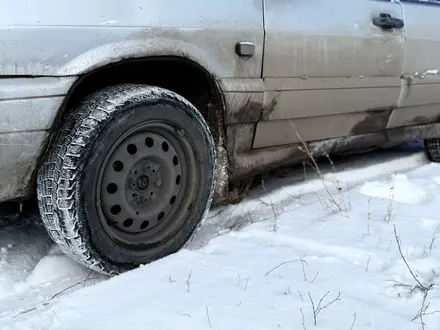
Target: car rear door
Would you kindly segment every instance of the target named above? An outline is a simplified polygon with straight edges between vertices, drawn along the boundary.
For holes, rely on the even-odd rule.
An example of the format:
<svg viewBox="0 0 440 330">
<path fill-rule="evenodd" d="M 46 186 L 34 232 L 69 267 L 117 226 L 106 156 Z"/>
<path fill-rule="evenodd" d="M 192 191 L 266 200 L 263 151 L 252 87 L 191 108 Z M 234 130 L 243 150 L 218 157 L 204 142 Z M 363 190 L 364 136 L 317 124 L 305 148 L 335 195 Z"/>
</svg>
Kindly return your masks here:
<svg viewBox="0 0 440 330">
<path fill-rule="evenodd" d="M 263 75 L 266 90 L 263 114 L 257 126 L 253 146 L 257 148 L 301 142 L 300 140 L 311 141 L 350 135 L 356 135 L 385 129 L 389 117 L 399 98 L 401 83 L 401 72 L 405 43 L 402 8 L 398 3 L 387 1 L 358 0 L 265 0 L 265 21 L 266 35 L 263 68 Z M 396 27 L 389 27 L 390 21 Z"/>
<path fill-rule="evenodd" d="M 407 43 L 403 65 L 403 79 L 405 83 L 401 98 L 399 101 L 399 107 L 393 114 L 388 125 L 390 128 L 418 124 L 425 124 L 440 121 L 440 115 L 440 0 L 401 0 L 405 15 L 405 22 Z"/>
</svg>

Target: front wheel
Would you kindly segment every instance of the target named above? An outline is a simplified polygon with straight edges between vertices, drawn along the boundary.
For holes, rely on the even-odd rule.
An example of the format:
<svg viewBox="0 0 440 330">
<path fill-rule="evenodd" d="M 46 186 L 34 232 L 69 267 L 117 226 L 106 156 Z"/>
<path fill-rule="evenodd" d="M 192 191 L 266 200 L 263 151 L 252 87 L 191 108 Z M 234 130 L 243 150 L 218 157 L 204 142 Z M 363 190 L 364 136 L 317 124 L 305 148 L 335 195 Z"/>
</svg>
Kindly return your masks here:
<svg viewBox="0 0 440 330">
<path fill-rule="evenodd" d="M 37 192 L 42 219 L 50 235 L 66 254 L 88 267 L 105 274 L 117 274 L 176 252 L 187 242 L 210 207 L 214 188 L 215 156 L 215 145 L 207 124 L 197 109 L 182 97 L 168 90 L 142 85 L 119 85 L 104 89 L 91 95 L 68 114 L 61 128 L 56 135 L 44 163 L 39 171 Z"/>
</svg>

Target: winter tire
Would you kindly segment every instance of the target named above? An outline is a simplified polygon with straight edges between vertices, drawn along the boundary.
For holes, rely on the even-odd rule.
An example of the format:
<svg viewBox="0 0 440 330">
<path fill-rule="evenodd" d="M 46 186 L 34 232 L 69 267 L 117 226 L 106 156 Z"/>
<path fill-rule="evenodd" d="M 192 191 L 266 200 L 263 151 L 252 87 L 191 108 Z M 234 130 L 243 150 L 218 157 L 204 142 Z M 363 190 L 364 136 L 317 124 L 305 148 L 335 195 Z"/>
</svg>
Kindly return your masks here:
<svg viewBox="0 0 440 330">
<path fill-rule="evenodd" d="M 44 223 L 51 237 L 65 253 L 87 267 L 105 274 L 114 275 L 153 261 L 178 251 L 189 240 L 210 207 L 214 188 L 215 158 L 215 147 L 208 125 L 195 107 L 182 97 L 170 91 L 155 87 L 131 84 L 108 87 L 91 95 L 68 113 L 60 128 L 52 140 L 52 144 L 38 173 L 37 192 L 40 211 Z"/>
<path fill-rule="evenodd" d="M 424 141 L 425 147 L 428 154 L 429 159 L 434 162 L 440 162 L 440 139 L 434 138 L 436 139 L 428 139 Z"/>
</svg>

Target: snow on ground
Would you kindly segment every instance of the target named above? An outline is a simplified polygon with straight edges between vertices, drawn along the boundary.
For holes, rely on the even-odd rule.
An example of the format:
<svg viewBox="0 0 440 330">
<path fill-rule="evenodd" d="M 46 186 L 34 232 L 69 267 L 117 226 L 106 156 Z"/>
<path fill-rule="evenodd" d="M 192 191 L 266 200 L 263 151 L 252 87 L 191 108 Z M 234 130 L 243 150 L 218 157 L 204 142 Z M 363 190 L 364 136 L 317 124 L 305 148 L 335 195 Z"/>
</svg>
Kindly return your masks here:
<svg viewBox="0 0 440 330">
<path fill-rule="evenodd" d="M 213 208 L 192 242 L 180 252 L 138 269 L 110 279 L 87 270 L 70 260 L 52 245 L 36 217 L 27 217 L 27 221 L 0 223 L 0 329 L 222 329 L 356 329 L 421 329 L 420 319 L 412 320 L 423 305 L 423 295 L 416 285 L 429 288 L 424 305 L 429 307 L 422 313 L 427 329 L 440 329 L 440 307 L 440 164 L 429 163 L 419 145 L 355 157 L 335 162 L 336 172 L 330 166 L 320 165 L 324 174 L 323 178 L 316 177 L 311 169 L 295 168 L 284 178 L 270 177 L 252 191 L 250 196 L 240 204 Z M 416 279 L 412 276 L 400 254 L 394 233 L 394 227 L 398 234 L 401 250 Z"/>
</svg>

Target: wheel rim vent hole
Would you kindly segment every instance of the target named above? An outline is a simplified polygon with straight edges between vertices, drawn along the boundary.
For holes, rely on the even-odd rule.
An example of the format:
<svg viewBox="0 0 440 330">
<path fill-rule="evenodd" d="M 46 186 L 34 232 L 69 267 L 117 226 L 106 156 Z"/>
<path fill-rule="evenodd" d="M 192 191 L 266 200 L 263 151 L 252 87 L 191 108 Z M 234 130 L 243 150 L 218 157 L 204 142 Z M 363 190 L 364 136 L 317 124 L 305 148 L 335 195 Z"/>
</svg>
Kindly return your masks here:
<svg viewBox="0 0 440 330">
<path fill-rule="evenodd" d="M 119 205 L 114 205 L 110 208 L 112 209 L 110 210 L 113 215 L 116 215 L 120 213 L 121 211 L 121 206 Z"/>
<path fill-rule="evenodd" d="M 123 222 L 123 226 L 125 227 L 129 227 L 132 226 L 133 222 L 133 219 L 129 218 L 127 219 Z"/>
<path fill-rule="evenodd" d="M 107 185 L 106 189 L 109 194 L 115 194 L 117 192 L 118 188 L 118 187 L 115 183 L 111 183 Z"/>
<path fill-rule="evenodd" d="M 145 140 L 145 142 L 146 146 L 151 148 L 152 147 L 154 146 L 154 141 L 151 137 L 147 137 Z"/>
<path fill-rule="evenodd" d="M 137 151 L 137 148 L 135 144 L 129 144 L 127 147 L 127 151 L 130 155 L 134 155 Z"/>
<path fill-rule="evenodd" d="M 116 161 L 113 163 L 113 167 L 114 171 L 118 172 L 122 171 L 124 166 L 122 162 L 120 161 Z"/>
</svg>

